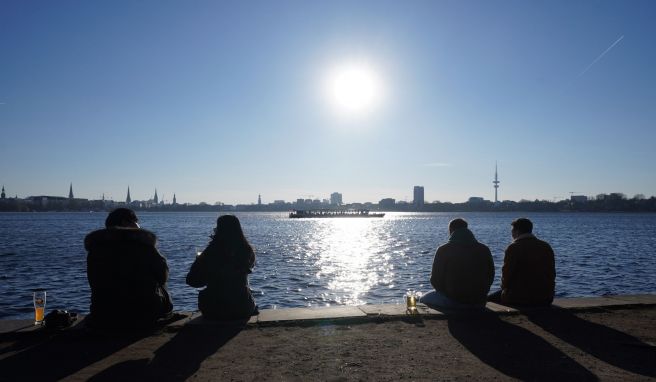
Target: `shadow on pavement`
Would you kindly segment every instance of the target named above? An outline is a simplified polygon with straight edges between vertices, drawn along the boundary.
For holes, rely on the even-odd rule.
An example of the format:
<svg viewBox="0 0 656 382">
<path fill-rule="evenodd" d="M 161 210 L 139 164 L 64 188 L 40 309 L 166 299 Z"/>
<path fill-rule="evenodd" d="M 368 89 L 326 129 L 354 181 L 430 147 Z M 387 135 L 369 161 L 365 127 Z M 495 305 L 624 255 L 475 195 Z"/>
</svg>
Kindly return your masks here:
<svg viewBox="0 0 656 382">
<path fill-rule="evenodd" d="M 124 348 L 146 336 L 151 333 L 107 334 L 90 332 L 84 329 L 79 329 L 61 332 L 49 332 L 45 330 L 41 330 L 22 333 L 7 333 L 0 336 L 3 345 L 8 344 L 2 351 L 2 356 L 7 357 L 0 360 L 0 381 L 21 380 L 35 380 L 46 381 L 62 379 Z"/>
<path fill-rule="evenodd" d="M 503 321 L 493 312 L 483 312 L 478 314 L 466 316 L 453 316 L 448 319 L 448 327 L 451 335 L 461 343 L 465 348 L 482 361 L 505 375 L 522 380 L 565 380 L 594 381 L 598 379 L 594 374 L 561 351 L 554 347 L 545 340 L 526 329 Z"/>
<path fill-rule="evenodd" d="M 197 372 L 202 362 L 216 352 L 238 334 L 245 326 L 249 319 L 243 321 L 227 323 L 210 323 L 201 325 L 187 324 L 169 341 L 154 352 L 155 356 L 152 360 L 144 359 L 126 361 L 114 365 L 93 376 L 89 381 L 119 381 L 166 380 L 185 380 Z M 217 380 L 222 379 L 220 375 L 216 375 Z"/>
<path fill-rule="evenodd" d="M 612 328 L 585 320 L 566 310 L 553 307 L 549 309 L 521 311 L 530 321 L 562 340 L 607 363 L 627 371 L 650 377 L 656 377 L 656 348 L 643 342 L 637 338 Z"/>
</svg>

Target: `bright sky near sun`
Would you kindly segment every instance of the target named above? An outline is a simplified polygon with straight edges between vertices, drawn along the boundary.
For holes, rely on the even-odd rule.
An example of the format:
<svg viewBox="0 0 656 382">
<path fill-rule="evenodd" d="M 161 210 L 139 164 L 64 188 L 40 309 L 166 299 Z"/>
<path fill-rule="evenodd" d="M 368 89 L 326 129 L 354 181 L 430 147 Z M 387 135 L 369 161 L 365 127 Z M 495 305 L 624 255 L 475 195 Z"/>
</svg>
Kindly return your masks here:
<svg viewBox="0 0 656 382">
<path fill-rule="evenodd" d="M 149 199 L 155 190 L 168 201 L 175 192 L 179 202 L 253 203 L 260 193 L 265 204 L 276 199 L 327 198 L 331 192 L 343 192 L 345 202 L 377 201 L 385 197 L 411 201 L 413 185 L 425 186 L 426 201 L 464 201 L 472 195 L 493 199 L 494 164 L 498 160 L 501 200 L 568 198 L 570 192 L 586 195 L 615 192 L 656 195 L 656 128 L 656 2 L 650 1 L 461 1 L 289 2 L 37 1 L 1 1 L 0 7 L 0 182 L 11 196 L 66 195 L 71 181 L 77 197 L 123 200 L 129 184 L 133 199 Z"/>
</svg>

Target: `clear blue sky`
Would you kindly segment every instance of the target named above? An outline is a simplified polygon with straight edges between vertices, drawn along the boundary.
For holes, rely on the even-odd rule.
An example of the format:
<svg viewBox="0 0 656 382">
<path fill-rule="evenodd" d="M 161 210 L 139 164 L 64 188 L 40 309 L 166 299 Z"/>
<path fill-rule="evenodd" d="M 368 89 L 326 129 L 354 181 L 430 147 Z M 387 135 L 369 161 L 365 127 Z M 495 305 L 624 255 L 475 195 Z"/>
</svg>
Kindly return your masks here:
<svg viewBox="0 0 656 382">
<path fill-rule="evenodd" d="M 0 181 L 11 195 L 66 195 L 71 181 L 77 197 L 124 199 L 129 184 L 133 199 L 148 199 L 156 190 L 169 201 L 175 192 L 179 202 L 255 203 L 260 192 L 265 203 L 277 199 L 292 200 L 310 195 L 324 199 L 333 191 L 343 192 L 345 202 L 376 201 L 384 197 L 412 200 L 412 186 L 424 185 L 427 201 L 465 201 L 470 195 L 493 199 L 494 161 L 499 161 L 500 199 L 550 199 L 569 196 L 571 191 L 586 195 L 615 192 L 656 195 L 656 1 L 572 1 L 550 2 L 504 1 L 247 2 L 191 1 L 20 1 L 0 2 Z M 329 106 L 321 87 L 329 67 L 355 60 L 365 61 L 374 67 L 386 90 L 384 100 L 366 115 L 347 119 Z"/>
</svg>

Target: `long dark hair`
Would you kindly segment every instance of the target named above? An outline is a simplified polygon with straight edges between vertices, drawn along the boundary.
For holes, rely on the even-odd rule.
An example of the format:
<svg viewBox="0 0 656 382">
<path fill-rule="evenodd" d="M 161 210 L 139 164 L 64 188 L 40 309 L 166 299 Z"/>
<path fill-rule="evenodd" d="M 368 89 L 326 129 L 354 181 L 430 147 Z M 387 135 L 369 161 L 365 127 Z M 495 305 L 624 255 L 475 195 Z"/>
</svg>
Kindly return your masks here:
<svg viewBox="0 0 656 382">
<path fill-rule="evenodd" d="M 239 221 L 237 217 L 233 215 L 222 215 L 217 220 L 216 228 L 214 228 L 214 234 L 210 236 L 212 240 L 211 244 L 215 245 L 222 249 L 223 255 L 232 257 L 238 264 L 246 266 L 249 269 L 254 268 L 255 260 L 254 250 L 245 237 Z"/>
</svg>

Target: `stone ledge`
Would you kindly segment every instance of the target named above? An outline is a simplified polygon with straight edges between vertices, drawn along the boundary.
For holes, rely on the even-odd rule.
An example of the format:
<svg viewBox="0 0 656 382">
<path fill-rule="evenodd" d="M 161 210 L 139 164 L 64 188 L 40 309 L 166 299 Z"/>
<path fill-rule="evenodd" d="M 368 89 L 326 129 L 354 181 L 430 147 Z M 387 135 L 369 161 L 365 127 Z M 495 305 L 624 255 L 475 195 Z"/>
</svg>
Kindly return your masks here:
<svg viewBox="0 0 656 382">
<path fill-rule="evenodd" d="M 320 322 L 362 322 L 374 319 L 439 319 L 446 318 L 454 312 L 434 310 L 422 304 L 418 304 L 416 313 L 410 314 L 402 304 L 372 304 L 373 305 L 327 307 L 270 309 L 264 309 L 257 315 L 250 318 L 247 325 L 251 326 L 304 325 Z M 656 294 L 646 294 L 642 295 L 619 295 L 598 297 L 558 298 L 554 300 L 553 306 L 562 309 L 575 310 L 629 306 L 635 306 L 656 305 Z M 199 312 L 176 312 L 177 318 L 167 325 L 166 329 L 178 329 L 185 325 L 227 325 L 231 322 L 218 322 L 204 319 Z M 33 320 L 29 319 L 21 320 L 0 320 L 0 333 L 32 331 L 41 328 L 33 325 Z M 485 310 L 500 314 L 520 314 L 522 309 L 492 303 L 488 303 Z M 79 324 L 84 318 L 80 315 L 75 325 Z M 243 324 L 243 321 L 234 321 L 238 323 Z"/>
</svg>

